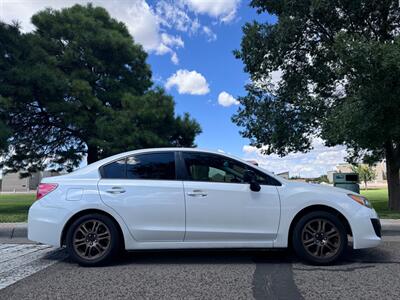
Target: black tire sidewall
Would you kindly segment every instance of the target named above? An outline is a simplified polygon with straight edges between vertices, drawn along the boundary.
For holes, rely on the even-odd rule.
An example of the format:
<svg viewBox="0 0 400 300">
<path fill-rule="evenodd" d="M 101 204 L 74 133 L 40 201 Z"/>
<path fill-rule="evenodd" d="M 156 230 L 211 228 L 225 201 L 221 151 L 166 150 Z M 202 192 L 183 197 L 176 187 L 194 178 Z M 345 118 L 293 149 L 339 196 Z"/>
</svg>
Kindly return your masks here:
<svg viewBox="0 0 400 300">
<path fill-rule="evenodd" d="M 293 247 L 298 256 L 312 264 L 319 265 L 324 265 L 331 264 L 340 259 L 343 255 L 347 247 L 348 242 L 346 230 L 344 226 L 337 216 L 332 213 L 324 211 L 316 211 L 307 214 L 300 219 L 297 223 L 294 228 L 293 235 Z M 308 253 L 303 244 L 301 238 L 302 231 L 304 227 L 307 223 L 314 219 L 325 219 L 331 222 L 335 225 L 339 232 L 340 238 L 342 242 L 337 253 L 333 256 L 325 259 L 317 258 Z"/>
<path fill-rule="evenodd" d="M 66 237 L 66 242 L 67 250 L 71 258 L 79 264 L 83 266 L 96 266 L 103 265 L 109 262 L 117 253 L 120 247 L 120 238 L 119 233 L 115 224 L 113 220 L 105 215 L 95 213 L 86 215 L 80 217 L 71 224 L 68 229 Z M 80 225 L 86 221 L 94 219 L 103 222 L 108 228 L 110 232 L 111 238 L 110 243 L 110 247 L 103 256 L 97 259 L 93 260 L 87 260 L 79 256 L 76 252 L 73 246 L 73 236 L 75 231 Z"/>
</svg>

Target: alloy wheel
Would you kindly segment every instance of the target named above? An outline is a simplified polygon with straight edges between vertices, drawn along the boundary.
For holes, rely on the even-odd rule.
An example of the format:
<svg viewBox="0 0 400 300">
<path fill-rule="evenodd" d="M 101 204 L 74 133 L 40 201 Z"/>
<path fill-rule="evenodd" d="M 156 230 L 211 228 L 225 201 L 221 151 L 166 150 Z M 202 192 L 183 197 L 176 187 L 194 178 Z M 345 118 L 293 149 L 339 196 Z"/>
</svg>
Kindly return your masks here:
<svg viewBox="0 0 400 300">
<path fill-rule="evenodd" d="M 326 219 L 318 218 L 310 221 L 304 226 L 302 231 L 301 236 L 302 243 L 307 252 L 311 255 L 317 258 L 328 258 L 333 256 L 339 251 L 341 244 L 341 240 L 339 231 L 335 225 L 331 222 Z"/>
<path fill-rule="evenodd" d="M 106 254 L 110 247 L 111 243 L 111 236 L 109 228 L 102 222 L 98 220 L 92 219 L 94 220 L 88 220 L 79 225 L 75 231 L 73 235 L 73 246 L 75 251 L 77 255 L 86 260 L 94 260 L 99 258 Z"/>
</svg>

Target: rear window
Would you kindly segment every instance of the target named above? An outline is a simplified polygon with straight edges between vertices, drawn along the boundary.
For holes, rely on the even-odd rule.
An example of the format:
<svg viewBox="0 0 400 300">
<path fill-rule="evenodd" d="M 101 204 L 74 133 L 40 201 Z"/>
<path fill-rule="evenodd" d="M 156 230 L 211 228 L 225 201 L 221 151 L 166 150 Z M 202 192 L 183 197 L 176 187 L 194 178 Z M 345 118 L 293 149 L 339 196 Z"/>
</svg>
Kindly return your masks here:
<svg viewBox="0 0 400 300">
<path fill-rule="evenodd" d="M 170 152 L 166 153 L 161 153 L 147 154 L 131 156 L 127 158 L 127 179 L 152 179 L 171 180 L 175 180 L 175 164 L 174 153 Z"/>
</svg>

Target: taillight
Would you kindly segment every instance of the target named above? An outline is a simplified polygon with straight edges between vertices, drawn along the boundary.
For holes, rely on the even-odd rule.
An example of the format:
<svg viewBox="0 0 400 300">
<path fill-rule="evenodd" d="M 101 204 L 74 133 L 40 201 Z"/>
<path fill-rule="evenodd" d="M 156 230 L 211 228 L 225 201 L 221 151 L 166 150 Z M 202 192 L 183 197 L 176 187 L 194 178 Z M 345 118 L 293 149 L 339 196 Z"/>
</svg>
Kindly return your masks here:
<svg viewBox="0 0 400 300">
<path fill-rule="evenodd" d="M 40 183 L 37 189 L 36 201 L 40 199 L 51 192 L 57 188 L 58 184 L 52 183 Z"/>
</svg>

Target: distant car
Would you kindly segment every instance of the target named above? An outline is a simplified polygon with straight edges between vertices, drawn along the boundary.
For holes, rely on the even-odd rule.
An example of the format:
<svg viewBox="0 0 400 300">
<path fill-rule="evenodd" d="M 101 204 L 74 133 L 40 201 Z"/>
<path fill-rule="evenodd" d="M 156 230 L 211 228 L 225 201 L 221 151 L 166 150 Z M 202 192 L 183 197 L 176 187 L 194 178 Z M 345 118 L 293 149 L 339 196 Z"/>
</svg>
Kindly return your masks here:
<svg viewBox="0 0 400 300">
<path fill-rule="evenodd" d="M 176 148 L 161 148 L 132 151 L 120 154 L 101 160 L 69 174 L 56 177 L 44 178 L 38 188 L 37 200 L 29 210 L 28 227 L 28 236 L 30 240 L 57 246 L 66 246 L 71 257 L 81 265 L 91 266 L 107 262 L 121 250 L 152 249 L 244 248 L 285 248 L 291 245 L 300 257 L 314 264 L 329 264 L 340 258 L 346 249 L 349 235 L 353 236 L 353 247 L 357 249 L 377 246 L 381 242 L 380 223 L 377 214 L 366 198 L 346 190 L 284 180 L 252 164 L 229 155 L 196 149 Z"/>
</svg>

